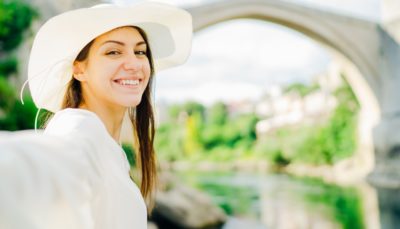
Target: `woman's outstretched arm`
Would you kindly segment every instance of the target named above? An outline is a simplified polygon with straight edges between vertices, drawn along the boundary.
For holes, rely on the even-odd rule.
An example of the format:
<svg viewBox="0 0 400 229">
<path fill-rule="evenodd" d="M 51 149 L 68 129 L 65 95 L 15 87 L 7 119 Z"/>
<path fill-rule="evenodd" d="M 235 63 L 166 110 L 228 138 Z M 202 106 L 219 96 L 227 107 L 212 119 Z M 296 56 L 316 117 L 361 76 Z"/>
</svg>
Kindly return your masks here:
<svg viewBox="0 0 400 229">
<path fill-rule="evenodd" d="M 93 156 L 91 154 L 90 144 L 84 145 L 77 134 L 73 141 L 67 138 L 38 134 L 32 131 L 21 131 L 19 132 L 0 132 L 0 228 L 18 229 L 35 228 L 43 229 L 52 228 L 93 228 L 90 201 L 94 194 L 96 184 L 99 180 L 99 172 L 94 166 Z"/>
</svg>

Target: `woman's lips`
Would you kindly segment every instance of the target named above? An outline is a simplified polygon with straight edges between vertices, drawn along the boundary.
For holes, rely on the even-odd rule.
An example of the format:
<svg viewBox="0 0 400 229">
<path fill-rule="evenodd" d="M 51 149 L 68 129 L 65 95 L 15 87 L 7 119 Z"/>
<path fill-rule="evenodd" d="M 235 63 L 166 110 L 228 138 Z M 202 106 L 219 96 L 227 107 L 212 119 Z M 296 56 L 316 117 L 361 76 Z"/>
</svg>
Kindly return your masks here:
<svg viewBox="0 0 400 229">
<path fill-rule="evenodd" d="M 114 82 L 123 87 L 128 88 L 138 88 L 138 87 L 140 84 L 141 80 L 139 79 L 118 79 L 113 81 Z"/>
<path fill-rule="evenodd" d="M 117 79 L 119 80 L 115 80 L 114 82 L 119 83 L 121 85 L 139 85 L 140 81 L 139 79 Z"/>
</svg>

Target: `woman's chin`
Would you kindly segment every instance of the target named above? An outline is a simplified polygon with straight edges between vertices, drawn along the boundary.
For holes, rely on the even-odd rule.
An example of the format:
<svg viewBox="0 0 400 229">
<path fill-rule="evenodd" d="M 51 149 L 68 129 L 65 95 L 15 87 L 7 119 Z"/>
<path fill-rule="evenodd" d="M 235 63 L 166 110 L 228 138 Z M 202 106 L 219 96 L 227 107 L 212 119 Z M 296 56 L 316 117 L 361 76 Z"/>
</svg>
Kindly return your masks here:
<svg viewBox="0 0 400 229">
<path fill-rule="evenodd" d="M 132 107 L 136 107 L 141 101 L 141 99 L 137 99 L 135 100 L 123 101 L 122 100 L 120 104 L 123 106 L 127 108 Z"/>
</svg>

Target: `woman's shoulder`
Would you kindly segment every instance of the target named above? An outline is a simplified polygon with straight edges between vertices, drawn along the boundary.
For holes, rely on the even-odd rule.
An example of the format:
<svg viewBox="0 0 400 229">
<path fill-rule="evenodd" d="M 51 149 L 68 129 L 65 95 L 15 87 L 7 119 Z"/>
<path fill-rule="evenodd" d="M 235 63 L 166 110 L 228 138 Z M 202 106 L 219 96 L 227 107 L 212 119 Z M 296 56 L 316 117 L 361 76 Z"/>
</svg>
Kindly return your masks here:
<svg viewBox="0 0 400 229">
<path fill-rule="evenodd" d="M 45 130 L 45 134 L 60 135 L 69 134 L 74 132 L 79 133 L 98 134 L 106 130 L 102 122 L 95 113 L 87 110 L 74 108 L 68 108 L 56 112 L 47 125 Z"/>
</svg>

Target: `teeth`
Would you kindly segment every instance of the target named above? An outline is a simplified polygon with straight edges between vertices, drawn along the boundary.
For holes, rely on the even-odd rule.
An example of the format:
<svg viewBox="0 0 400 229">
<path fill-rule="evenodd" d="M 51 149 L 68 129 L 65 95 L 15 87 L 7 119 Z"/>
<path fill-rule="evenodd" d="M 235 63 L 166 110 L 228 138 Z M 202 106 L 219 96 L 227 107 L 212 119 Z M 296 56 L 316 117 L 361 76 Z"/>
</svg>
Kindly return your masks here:
<svg viewBox="0 0 400 229">
<path fill-rule="evenodd" d="M 137 85 L 139 84 L 139 80 L 120 80 L 119 83 L 123 85 Z"/>
</svg>

